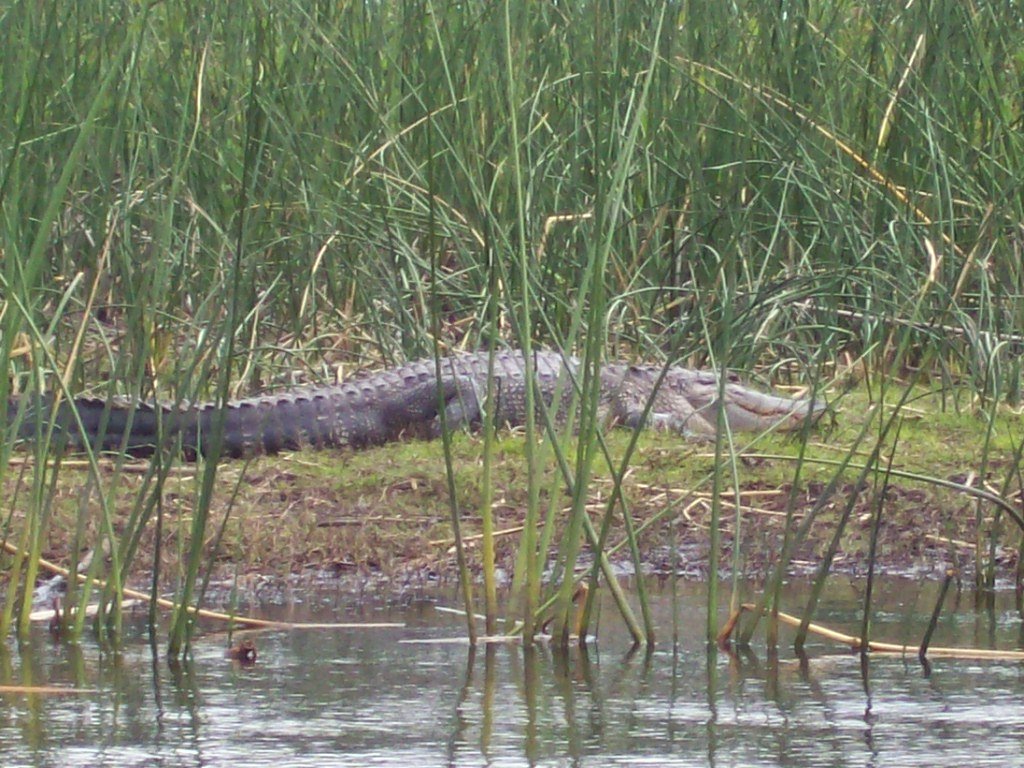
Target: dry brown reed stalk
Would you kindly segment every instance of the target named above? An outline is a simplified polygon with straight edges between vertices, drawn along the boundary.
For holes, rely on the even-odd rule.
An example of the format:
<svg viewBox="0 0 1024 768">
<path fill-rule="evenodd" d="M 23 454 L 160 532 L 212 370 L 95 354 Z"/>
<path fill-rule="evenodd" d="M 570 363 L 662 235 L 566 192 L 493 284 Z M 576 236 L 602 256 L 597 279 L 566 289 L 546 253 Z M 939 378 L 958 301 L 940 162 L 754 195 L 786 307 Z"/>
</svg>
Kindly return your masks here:
<svg viewBox="0 0 1024 768">
<path fill-rule="evenodd" d="M 19 693 L 29 695 L 70 695 L 93 694 L 98 692 L 98 689 L 90 688 L 72 688 L 57 686 L 30 686 L 8 685 L 0 685 L 0 694 L 17 694 Z"/>
<path fill-rule="evenodd" d="M 954 659 L 969 660 L 1024 661 L 1024 651 L 970 648 L 940 647 L 930 646 L 927 650 L 928 656 Z M 806 626 L 808 631 L 826 639 L 847 646 L 852 650 L 860 650 L 865 647 L 860 637 L 845 634 L 816 623 L 810 623 Z M 885 655 L 916 656 L 920 654 L 920 646 L 899 644 L 871 640 L 866 645 L 866 649 L 872 653 Z M 756 610 L 756 605 L 744 602 L 730 617 L 719 634 L 718 643 L 723 647 L 727 645 L 740 616 L 743 612 Z M 780 622 L 795 627 L 800 627 L 803 620 L 799 617 L 779 611 L 777 615 Z"/>
</svg>

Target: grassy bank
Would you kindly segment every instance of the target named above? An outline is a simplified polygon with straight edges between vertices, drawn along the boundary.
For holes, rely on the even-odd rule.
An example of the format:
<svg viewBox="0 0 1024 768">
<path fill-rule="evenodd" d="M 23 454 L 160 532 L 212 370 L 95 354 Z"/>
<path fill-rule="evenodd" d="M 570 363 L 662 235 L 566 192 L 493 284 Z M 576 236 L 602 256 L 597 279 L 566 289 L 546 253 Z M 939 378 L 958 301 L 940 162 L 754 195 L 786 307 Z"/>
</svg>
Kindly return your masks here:
<svg viewBox="0 0 1024 768">
<path fill-rule="evenodd" d="M 303 5 L 272 1 L 245 9 L 216 2 L 201 5 L 53 3 L 42 16 L 30 4 L 15 4 L 0 20 L 12 45 L 4 64 L 2 200 L 7 350 L 21 352 L 20 331 L 34 352 L 14 355 L 14 371 L 67 366 L 76 389 L 95 388 L 116 373 L 118 390 L 210 391 L 221 345 L 233 342 L 231 386 L 249 391 L 296 369 L 321 374 L 324 362 L 429 353 L 435 316 L 445 343 L 478 343 L 494 301 L 502 332 L 573 344 L 574 303 L 591 299 L 582 280 L 599 249 L 608 249 L 602 329 L 616 345 L 702 362 L 723 349 L 736 367 L 794 359 L 805 366 L 865 359 L 876 377 L 900 351 L 909 365 L 932 349 L 937 360 L 987 393 L 1012 391 L 1021 325 L 1020 220 L 1021 157 L 1015 98 L 1021 87 L 1020 19 L 998 2 L 972 10 L 957 2 L 878 7 L 876 17 L 856 3 L 816 3 L 769 12 L 759 2 L 693 13 L 687 4 L 435 7 L 425 2 L 343 6 L 310 16 Z M 512 330 L 526 300 L 534 307 L 532 327 Z M 70 345 L 86 308 L 87 346 Z M 627 144 L 636 110 L 643 120 Z M 491 270 L 502 279 L 492 294 Z"/>
<path fill-rule="evenodd" d="M 245 599 L 258 600 L 262 590 L 338 578 L 341 589 L 390 597 L 456 579 L 445 465 L 437 443 L 409 441 L 363 451 L 304 452 L 222 465 L 211 513 L 212 530 L 225 530 L 218 542 L 208 539 L 204 550 L 217 583 L 237 585 Z M 869 553 L 877 485 L 856 486 L 856 471 L 847 472 L 837 496 L 815 522 L 788 572 L 811 573 L 826 549 L 847 498 L 857 499 L 852 521 L 843 534 L 835 570 L 864 576 L 870 560 L 884 573 L 938 578 L 953 566 L 966 586 L 990 566 L 1004 582 L 1014 574 L 1020 531 L 997 507 L 971 495 L 969 488 L 999 492 L 1017 474 L 1013 414 L 1001 413 L 1001 424 L 992 435 L 978 412 L 941 413 L 939 397 L 921 392 L 902 431 L 883 508 L 878 551 Z M 639 525 L 645 570 L 655 573 L 707 577 L 714 444 L 688 443 L 673 435 L 650 433 L 643 436 L 621 488 Z M 737 533 L 733 492 L 723 494 L 728 513 L 723 529 L 725 552 L 740 551 L 743 578 L 757 584 L 778 560 L 801 442 L 793 436 L 773 436 L 737 445 L 742 527 Z M 201 470 L 184 464 L 172 472 L 163 489 L 166 521 L 160 532 L 152 525 L 143 534 L 128 582 L 139 588 L 149 580 L 159 535 L 162 552 L 162 589 L 170 590 L 185 577 L 191 528 Z M 494 451 L 493 489 L 498 563 L 508 574 L 512 571 L 528 498 L 523 436 L 504 433 Z M 850 394 L 840 422 L 812 434 L 793 512 L 798 521 L 808 514 L 862 426 L 868 395 L 861 391 Z M 479 436 L 462 434 L 453 442 L 456 479 L 471 572 L 478 579 L 482 569 L 479 507 L 483 491 L 480 472 L 485 446 Z M 50 561 L 69 561 L 89 462 L 66 461 L 52 501 L 54 517 L 41 554 Z M 120 526 L 144 488 L 149 462 L 134 462 L 121 477 L 111 499 Z M 602 509 L 615 483 L 606 465 L 597 467 L 586 503 L 593 513 Z M 31 460 L 20 456 L 8 473 L 5 495 L 19 508 Z M 608 539 L 615 563 L 628 567 L 625 533 L 619 521 Z M 610 454 L 620 458 L 631 440 L 627 431 L 609 435 Z M 557 498 L 559 522 L 566 522 L 572 498 L 562 489 Z M 117 471 L 114 461 L 104 460 L 100 475 L 108 485 Z M 97 502 L 92 501 L 92 521 L 101 518 Z M 100 538 L 101 530 L 90 530 L 86 539 Z"/>
<path fill-rule="evenodd" d="M 1023 320 L 1020 95 L 1024 81 L 1024 21 L 1013 3 L 803 4 L 578 3 L 574 4 L 297 4 L 56 2 L 14 3 L 0 13 L 0 30 L 9 44 L 0 66 L 0 361 L 0 394 L 54 390 L 186 400 L 220 398 L 303 380 L 327 380 L 361 365 L 504 341 L 568 347 L 592 362 L 604 354 L 740 369 L 783 383 L 828 383 L 837 402 L 855 382 L 895 403 L 915 385 L 948 391 L 928 411 L 979 410 L 1019 445 L 1017 421 L 999 409 L 1019 402 Z M 114 523 L 125 473 L 92 468 L 77 497 L 70 552 L 104 538 L 113 548 L 114 582 L 128 578 L 142 532 L 160 520 L 173 461 L 156 464 L 135 492 L 127 534 Z M 31 554 L 13 565 L 14 583 L 34 580 L 32 562 L 51 535 L 65 472 L 39 460 L 8 510 L 3 534 Z M 579 444 L 566 448 L 576 490 L 567 540 L 577 542 L 592 472 L 601 473 L 585 417 Z M 878 470 L 900 427 L 896 418 L 846 442 L 849 464 L 860 456 Z M 212 462 L 196 482 L 191 541 L 217 538 L 206 516 L 222 486 Z M 553 483 L 548 456 L 528 442 L 524 482 L 526 507 L 536 512 Z M 997 456 L 983 438 L 977 472 L 987 476 L 992 460 L 1013 462 L 1019 448 Z M 10 624 L 25 603 L 11 587 L 0 625 Z M 715 500 L 737 480 L 731 468 L 711 484 Z M 716 500 L 709 533 L 712 552 L 722 520 Z M 1000 493 L 1011 496 L 1021 479 L 1010 471 Z M 183 579 L 188 600 L 201 574 L 194 570 Z M 578 553 L 571 547 L 558 556 L 571 572 Z M 199 568 L 198 542 L 180 556 Z M 520 551 L 536 553 L 544 542 L 526 538 Z"/>
</svg>

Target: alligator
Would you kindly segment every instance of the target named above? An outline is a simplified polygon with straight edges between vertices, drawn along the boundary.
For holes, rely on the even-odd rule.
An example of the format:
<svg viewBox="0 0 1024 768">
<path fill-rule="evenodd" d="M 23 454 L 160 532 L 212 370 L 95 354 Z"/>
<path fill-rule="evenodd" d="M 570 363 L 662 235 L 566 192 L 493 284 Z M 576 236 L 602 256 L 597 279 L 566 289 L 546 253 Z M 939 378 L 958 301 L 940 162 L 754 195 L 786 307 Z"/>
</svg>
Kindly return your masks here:
<svg viewBox="0 0 1024 768">
<path fill-rule="evenodd" d="M 191 406 L 79 397 L 55 404 L 51 396 L 8 400 L 7 424 L 19 423 L 17 438 L 31 442 L 53 416 L 54 444 L 70 451 L 94 450 L 123 452 L 135 456 L 151 456 L 160 445 L 177 446 L 188 459 L 210 454 L 218 418 L 223 418 L 222 454 L 237 458 L 310 447 L 367 447 L 409 437 L 437 438 L 444 423 L 448 428 L 477 427 L 490 409 L 497 424 L 516 428 L 526 422 L 526 367 L 523 352 L 511 349 L 494 352 L 472 352 L 416 361 L 378 372 L 360 375 L 334 386 L 296 389 L 277 394 L 230 401 L 222 408 L 213 402 Z M 715 435 L 720 387 L 717 374 L 684 368 L 609 362 L 600 366 L 600 398 L 598 416 L 607 425 L 668 430 L 689 437 L 709 437 Z M 791 430 L 820 415 L 826 403 L 815 399 L 792 399 L 750 389 L 730 375 L 722 387 L 725 418 L 731 431 Z M 557 423 L 564 423 L 570 414 L 582 372 L 578 359 L 545 349 L 532 354 L 539 417 L 546 408 Z M 487 408 L 489 360 L 493 355 L 492 406 Z"/>
</svg>

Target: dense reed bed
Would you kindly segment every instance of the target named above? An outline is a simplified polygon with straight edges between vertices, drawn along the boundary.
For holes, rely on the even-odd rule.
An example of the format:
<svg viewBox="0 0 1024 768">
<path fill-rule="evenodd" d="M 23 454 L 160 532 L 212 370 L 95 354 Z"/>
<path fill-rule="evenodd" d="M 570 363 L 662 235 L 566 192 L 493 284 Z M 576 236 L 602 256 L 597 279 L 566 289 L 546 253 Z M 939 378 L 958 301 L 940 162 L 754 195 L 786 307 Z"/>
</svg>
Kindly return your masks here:
<svg viewBox="0 0 1024 768">
<path fill-rule="evenodd" d="M 881 407 L 839 462 L 821 505 L 850 472 L 875 485 L 881 506 L 904 405 L 923 388 L 947 393 L 943 408 L 979 411 L 995 431 L 1018 428 L 1002 414 L 1019 402 L 1024 305 L 1021 99 L 1024 82 L 1024 18 L 1011 2 L 670 2 L 488 3 L 114 2 L 12 2 L 1 11 L 0 116 L 0 393 L 79 392 L 183 401 L 217 399 L 301 380 L 330 380 L 337 370 L 504 342 L 572 349 L 589 372 L 611 355 L 755 372 L 766 380 L 828 388 L 841 409 L 844 388 L 863 385 Z M 594 415 L 594 378 L 583 376 L 577 440 L 557 439 L 543 419 L 526 427 L 530 499 L 509 610 L 529 637 L 547 610 L 563 640 L 578 628 L 572 603 L 582 547 L 601 548 L 611 518 L 629 515 L 628 499 L 613 493 L 603 516 L 588 515 L 585 495 L 595 463 L 605 461 Z M 162 486 L 175 456 L 155 460 L 131 509 L 113 509 L 108 497 L 119 471 L 85 480 L 75 542 L 108 548 L 86 571 L 107 584 L 97 628 L 117 631 L 119 597 L 145 527 L 165 525 Z M 26 632 L 31 590 L 62 462 L 47 460 L 46 424 L 41 424 L 34 461 L 7 507 L 2 535 L 22 553 L 9 559 L 0 630 Z M 177 576 L 183 604 L 197 599 L 217 523 L 206 518 L 218 463 L 209 460 L 196 480 L 188 568 Z M 710 482 L 716 500 L 736 490 L 736 442 L 722 433 Z M 571 513 L 563 519 L 541 503 L 544 482 L 572 488 Z M 624 594 L 620 606 L 638 640 L 653 639 L 641 590 L 637 617 Z M 485 566 L 487 632 L 497 632 L 497 588 Z M 1000 492 L 1007 498 L 1020 489 L 1019 462 L 1000 466 Z M 180 611 L 169 643 L 173 654 L 186 646 L 191 614 Z M 785 558 L 765 591 L 762 610 L 777 603 Z M 707 632 L 716 635 L 717 580 L 710 579 Z M 90 582 L 68 595 L 72 604 L 89 600 Z M 990 558 L 979 548 L 979 571 L 991 580 Z M 804 461 L 793 462 L 791 487 L 799 489 Z M 159 589 L 160 548 L 148 566 Z M 597 556 L 591 581 L 598 582 L 608 560 Z"/>
</svg>

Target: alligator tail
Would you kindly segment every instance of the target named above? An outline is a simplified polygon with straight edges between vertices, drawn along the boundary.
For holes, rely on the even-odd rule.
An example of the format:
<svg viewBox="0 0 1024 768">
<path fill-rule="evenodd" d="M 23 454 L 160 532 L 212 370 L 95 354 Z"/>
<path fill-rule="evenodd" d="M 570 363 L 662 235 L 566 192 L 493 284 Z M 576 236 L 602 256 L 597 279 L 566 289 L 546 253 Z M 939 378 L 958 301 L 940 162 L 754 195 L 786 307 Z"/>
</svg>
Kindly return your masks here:
<svg viewBox="0 0 1024 768">
<path fill-rule="evenodd" d="M 23 406 L 18 398 L 9 399 L 7 409 L 7 425 L 18 423 L 17 439 L 35 443 L 48 439 L 53 451 L 78 453 L 90 449 L 98 452 L 122 450 L 129 455 L 144 457 L 152 455 L 162 439 L 169 443 L 181 432 L 196 434 L 197 429 L 188 427 L 198 424 L 199 412 L 193 409 L 175 411 L 168 407 L 146 404 L 108 403 L 102 400 L 84 397 L 61 401 L 54 412 L 52 394 L 36 398 L 28 398 Z M 185 449 L 195 451 L 197 445 L 186 440 Z"/>
<path fill-rule="evenodd" d="M 315 390 L 234 401 L 222 407 L 215 404 L 177 407 L 162 404 L 111 402 L 86 397 L 60 401 L 54 414 L 51 444 L 56 452 L 81 452 L 89 448 L 98 452 L 122 452 L 137 457 L 149 457 L 161 447 L 180 451 L 190 460 L 211 454 L 216 434 L 222 434 L 221 453 L 236 459 L 306 447 L 321 448 L 348 446 L 358 448 L 387 442 L 404 435 L 430 437 L 436 429 L 438 409 L 438 384 L 434 380 L 413 385 L 396 396 L 381 399 L 375 390 L 352 386 Z M 7 402 L 7 425 L 18 423 L 17 439 L 32 443 L 47 438 L 53 405 L 52 395 L 22 402 L 15 397 Z M 464 415 L 461 404 L 467 396 L 475 403 L 470 386 L 459 378 L 448 378 L 441 383 L 441 395 L 452 420 L 469 422 L 475 412 L 469 408 Z"/>
<path fill-rule="evenodd" d="M 217 420 L 221 413 L 223 419 L 221 451 L 223 455 L 238 458 L 298 449 L 306 445 L 321 447 L 370 442 L 359 438 L 368 434 L 368 429 L 361 429 L 350 441 L 351 424 L 340 422 L 331 396 L 316 394 L 308 397 L 298 396 L 244 400 L 221 408 L 213 404 L 182 408 L 146 403 L 108 403 L 100 399 L 77 398 L 60 402 L 54 415 L 50 443 L 56 452 L 82 452 L 88 448 L 97 452 L 122 452 L 135 457 L 150 457 L 163 445 L 172 450 L 179 449 L 190 460 L 210 454 L 218 427 Z M 27 407 L 18 425 L 18 440 L 37 442 L 47 437 L 53 398 L 45 395 Z M 8 401 L 7 420 L 8 426 L 17 420 L 21 406 L 16 398 Z M 368 426 L 369 413 L 362 423 Z"/>
</svg>

